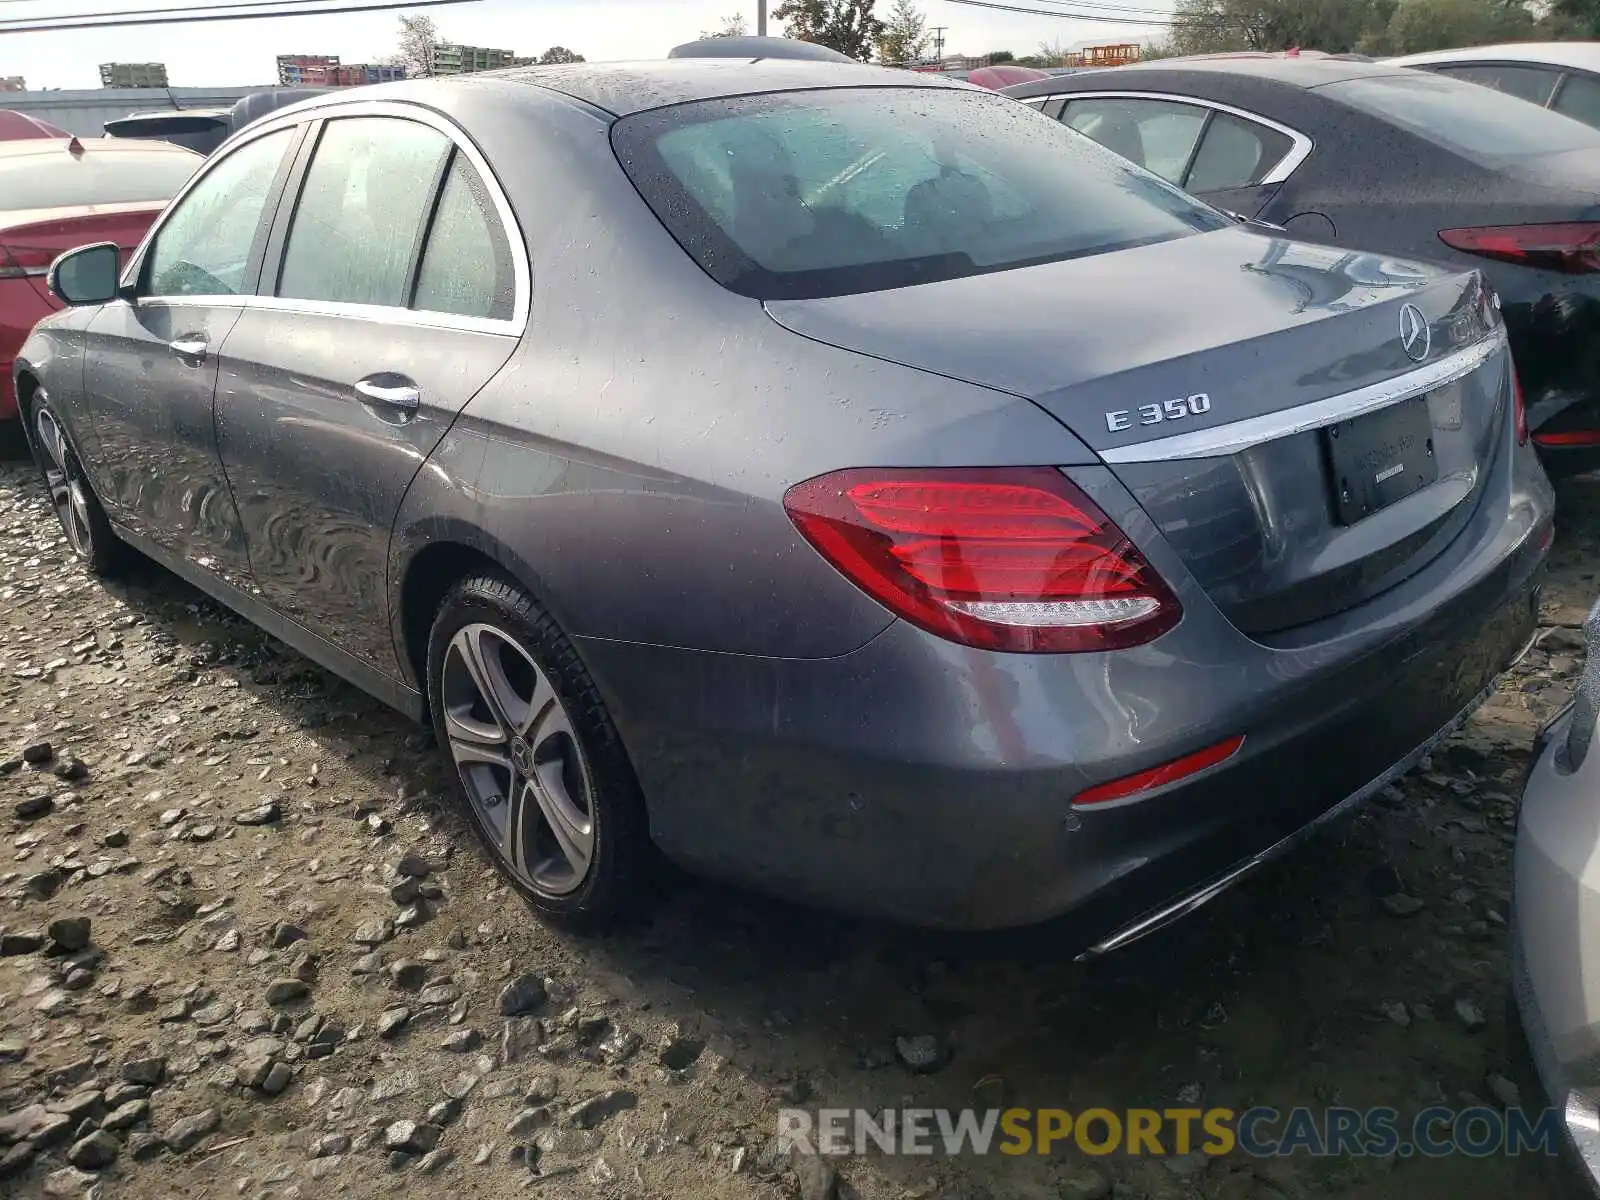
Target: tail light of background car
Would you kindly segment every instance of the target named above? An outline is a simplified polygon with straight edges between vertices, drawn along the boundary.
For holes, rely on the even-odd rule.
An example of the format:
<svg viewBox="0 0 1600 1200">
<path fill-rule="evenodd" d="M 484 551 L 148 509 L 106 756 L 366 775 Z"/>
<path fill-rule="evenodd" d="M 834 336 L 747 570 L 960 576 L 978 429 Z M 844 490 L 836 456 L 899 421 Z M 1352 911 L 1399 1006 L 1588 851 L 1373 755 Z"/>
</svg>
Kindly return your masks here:
<svg viewBox="0 0 1600 1200">
<path fill-rule="evenodd" d="M 54 259 L 61 252 L 51 249 L 0 244 L 0 279 L 45 275 Z"/>
<path fill-rule="evenodd" d="M 905 620 L 948 640 L 989 650 L 1034 653 L 1114 650 L 1146 643 L 1171 629 L 1181 618 L 1180 603 L 1125 534 L 1075 485 L 1054 468 L 849 469 L 798 484 L 785 495 L 785 510 L 811 545 L 852 582 Z"/>
<path fill-rule="evenodd" d="M 1576 222 L 1527 225 L 1447 229 L 1439 232 L 1440 239 L 1456 250 L 1520 265 L 1577 274 L 1600 271 L 1600 223 Z"/>
</svg>

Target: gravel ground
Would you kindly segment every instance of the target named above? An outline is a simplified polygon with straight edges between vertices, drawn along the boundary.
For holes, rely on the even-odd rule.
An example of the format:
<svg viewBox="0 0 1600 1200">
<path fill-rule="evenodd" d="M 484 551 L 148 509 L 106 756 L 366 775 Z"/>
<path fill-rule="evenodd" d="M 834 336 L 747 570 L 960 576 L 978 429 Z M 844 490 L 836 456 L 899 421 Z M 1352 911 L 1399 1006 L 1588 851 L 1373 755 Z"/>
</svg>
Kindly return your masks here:
<svg viewBox="0 0 1600 1200">
<path fill-rule="evenodd" d="M 1538 1193 L 1529 1159 L 1196 1161 L 868 1157 L 799 1180 L 773 1149 L 777 1110 L 787 1105 L 982 1106 L 1393 1105 L 1506 1101 L 1505 930 L 1516 789 L 1532 730 L 1566 698 L 1580 665 L 1578 628 L 1593 592 L 1600 483 L 1567 484 L 1542 643 L 1470 725 L 1365 812 L 1162 936 L 1088 969 L 1072 965 L 1049 931 L 962 940 L 859 925 L 687 881 L 673 883 L 658 914 L 636 931 L 587 940 L 542 926 L 501 887 L 447 802 L 446 781 L 425 735 L 153 566 L 107 590 L 74 565 L 28 469 L 0 465 L 0 820 L 12 851 L 0 882 L 0 1195 L 129 1197 L 378 1195 L 743 1198 L 1366 1197 L 1456 1200 Z M 902 1058 L 911 1038 L 935 1038 L 939 1068 L 918 1074 Z"/>
</svg>

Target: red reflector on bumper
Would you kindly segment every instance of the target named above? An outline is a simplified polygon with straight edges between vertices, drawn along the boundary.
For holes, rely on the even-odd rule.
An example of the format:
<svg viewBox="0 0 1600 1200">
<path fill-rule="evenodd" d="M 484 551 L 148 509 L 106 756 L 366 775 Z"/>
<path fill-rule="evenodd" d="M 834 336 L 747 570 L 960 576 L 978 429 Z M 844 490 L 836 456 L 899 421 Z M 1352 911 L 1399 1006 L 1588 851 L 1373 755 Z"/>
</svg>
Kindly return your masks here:
<svg viewBox="0 0 1600 1200">
<path fill-rule="evenodd" d="M 1600 430 L 1578 430 L 1578 431 L 1535 433 L 1533 439 L 1536 445 L 1556 447 L 1591 446 L 1600 446 Z"/>
<path fill-rule="evenodd" d="M 1165 764 L 1087 789 L 1076 796 L 1072 803 L 1078 807 L 1121 799 L 1177 781 L 1228 760 L 1242 747 L 1245 739 L 1240 735 Z"/>
</svg>

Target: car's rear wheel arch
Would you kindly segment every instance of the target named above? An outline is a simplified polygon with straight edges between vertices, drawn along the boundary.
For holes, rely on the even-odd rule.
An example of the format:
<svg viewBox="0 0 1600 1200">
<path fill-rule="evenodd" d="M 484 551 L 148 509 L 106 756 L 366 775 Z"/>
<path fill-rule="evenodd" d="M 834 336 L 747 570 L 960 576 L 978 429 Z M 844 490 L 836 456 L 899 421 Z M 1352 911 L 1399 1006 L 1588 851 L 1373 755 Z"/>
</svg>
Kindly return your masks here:
<svg viewBox="0 0 1600 1200">
<path fill-rule="evenodd" d="M 411 682 L 426 695 L 429 638 L 433 623 L 446 596 L 456 584 L 475 575 L 498 574 L 525 591 L 570 636 L 571 631 L 537 573 L 495 539 L 471 526 L 430 530 L 423 543 L 407 558 L 395 596 L 395 636 L 403 668 L 411 673 Z M 597 679 L 602 695 L 607 690 Z"/>
</svg>

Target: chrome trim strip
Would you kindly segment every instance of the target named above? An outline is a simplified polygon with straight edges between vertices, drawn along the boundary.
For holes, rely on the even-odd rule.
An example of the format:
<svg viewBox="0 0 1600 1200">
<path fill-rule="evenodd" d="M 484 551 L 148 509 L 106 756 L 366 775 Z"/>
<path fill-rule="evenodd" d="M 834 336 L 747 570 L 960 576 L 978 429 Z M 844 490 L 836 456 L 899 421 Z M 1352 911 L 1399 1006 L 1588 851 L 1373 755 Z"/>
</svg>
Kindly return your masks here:
<svg viewBox="0 0 1600 1200">
<path fill-rule="evenodd" d="M 392 324 L 456 329 L 520 337 L 526 328 L 531 307 L 531 267 L 519 223 L 501 185 L 482 153 L 462 129 L 433 111 L 414 103 L 394 100 L 347 101 L 337 97 L 318 97 L 286 108 L 250 125 L 225 144 L 226 152 L 213 156 L 185 185 L 161 213 L 131 258 L 123 277 L 123 286 L 133 286 L 145 253 L 178 205 L 218 164 L 245 144 L 282 130 L 313 121 L 365 116 L 381 116 L 410 120 L 437 130 L 452 142 L 476 170 L 494 206 L 510 248 L 514 279 L 513 316 L 502 320 L 379 306 L 298 300 L 260 295 L 216 297 L 142 297 L 138 303 L 233 305 L 385 321 Z"/>
<path fill-rule="evenodd" d="M 201 307 L 251 309 L 297 314 L 329 316 L 380 323 L 396 327 L 426 328 L 466 331 L 511 338 L 520 337 L 521 330 L 506 321 L 376 305 L 317 301 L 253 295 L 219 295 L 215 296 L 182 296 L 141 298 L 136 303 L 143 308 L 170 308 Z"/>
<path fill-rule="evenodd" d="M 1503 327 L 1479 342 L 1397 377 L 1283 411 L 1245 419 L 1186 434 L 1180 434 L 1100 451 L 1101 458 L 1108 464 L 1144 463 L 1224 456 L 1268 442 L 1369 413 L 1448 384 L 1469 375 L 1508 347 Z"/>
<path fill-rule="evenodd" d="M 1374 795 L 1408 772 L 1436 747 L 1462 727 L 1495 690 L 1509 664 L 1453 718 L 1424 742 L 1379 776 L 1305 825 L 1217 877 L 1178 898 L 1150 911 L 1095 943 L 1077 955 L 1075 961 L 1085 962 L 1129 945 L 1176 922 L 1226 891 L 1242 879 L 1294 849 L 1324 826 L 1363 804 Z"/>
<path fill-rule="evenodd" d="M 1142 99 L 1189 105 L 1226 113 L 1274 130 L 1290 138 L 1292 143 L 1289 150 L 1255 186 L 1276 185 L 1287 180 L 1312 152 L 1315 143 L 1309 136 L 1281 123 L 1247 110 L 1223 103 L 1188 95 L 1153 92 L 1119 91 L 1089 91 L 1064 93 L 1046 99 L 1064 98 L 1070 101 L 1087 98 Z"/>
</svg>

